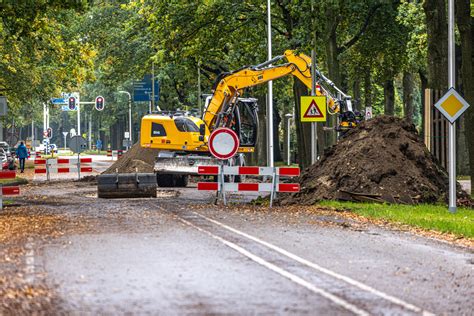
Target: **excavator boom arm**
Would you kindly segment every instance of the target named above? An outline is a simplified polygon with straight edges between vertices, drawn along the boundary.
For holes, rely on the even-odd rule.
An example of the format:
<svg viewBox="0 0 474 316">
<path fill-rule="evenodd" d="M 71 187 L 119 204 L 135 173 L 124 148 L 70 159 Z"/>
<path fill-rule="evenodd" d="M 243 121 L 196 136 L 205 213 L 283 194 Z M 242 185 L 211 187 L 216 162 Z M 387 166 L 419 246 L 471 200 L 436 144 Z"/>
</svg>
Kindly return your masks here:
<svg viewBox="0 0 474 316">
<path fill-rule="evenodd" d="M 209 103 L 203 116 L 203 120 L 210 130 L 220 123 L 220 116 L 225 115 L 227 110 L 227 105 L 232 104 L 244 89 L 265 83 L 291 74 L 296 77 L 311 90 L 312 86 L 311 71 L 312 62 L 310 57 L 303 54 L 297 54 L 291 50 L 287 50 L 284 55 L 276 57 L 271 60 L 255 66 L 242 69 L 224 76 L 217 84 L 213 95 Z M 330 80 L 325 77 L 318 72 L 318 78 L 326 83 L 335 87 Z M 322 92 L 316 89 L 316 95 L 330 95 L 324 88 Z M 283 59 L 286 59 L 286 63 L 274 66 L 270 65 Z M 330 106 L 334 105 L 334 99 L 330 98 Z"/>
</svg>

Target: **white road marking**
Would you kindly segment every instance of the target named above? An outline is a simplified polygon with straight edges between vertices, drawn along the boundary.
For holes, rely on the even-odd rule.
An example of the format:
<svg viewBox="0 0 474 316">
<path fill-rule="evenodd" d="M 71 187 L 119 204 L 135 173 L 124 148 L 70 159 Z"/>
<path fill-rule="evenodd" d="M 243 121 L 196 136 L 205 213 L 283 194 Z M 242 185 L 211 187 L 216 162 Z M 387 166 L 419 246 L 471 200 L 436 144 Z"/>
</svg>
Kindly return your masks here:
<svg viewBox="0 0 474 316">
<path fill-rule="evenodd" d="M 35 279 L 35 258 L 34 247 L 34 243 L 33 239 L 29 237 L 25 246 L 26 251 L 25 256 L 25 278 L 26 282 L 31 283 L 33 283 Z"/>
<path fill-rule="evenodd" d="M 217 240 L 236 251 L 268 269 L 277 273 L 297 284 L 302 286 L 313 292 L 322 296 L 328 299 L 337 305 L 355 314 L 355 315 L 366 316 L 370 315 L 369 313 L 342 299 L 322 289 L 317 287 L 303 279 L 275 265 L 252 253 L 241 247 L 214 234 L 191 223 L 183 218 L 178 217 L 176 218 L 185 224 L 194 228 L 204 233 Z"/>
<path fill-rule="evenodd" d="M 340 274 L 309 261 L 285 250 L 279 247 L 231 227 L 218 221 L 196 212 L 193 213 L 217 225 L 234 233 L 256 242 L 281 254 L 300 263 L 352 285 L 386 300 L 403 307 L 406 309 L 428 316 L 434 314 L 421 308 L 378 290 L 370 286 Z"/>
</svg>

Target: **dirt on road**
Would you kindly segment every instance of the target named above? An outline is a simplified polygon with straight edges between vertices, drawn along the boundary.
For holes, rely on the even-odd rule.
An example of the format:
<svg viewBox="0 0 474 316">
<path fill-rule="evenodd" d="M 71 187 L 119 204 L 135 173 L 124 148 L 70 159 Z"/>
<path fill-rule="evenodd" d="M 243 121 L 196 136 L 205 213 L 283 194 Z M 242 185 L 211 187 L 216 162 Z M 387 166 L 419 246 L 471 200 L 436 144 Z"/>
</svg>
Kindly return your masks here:
<svg viewBox="0 0 474 316">
<path fill-rule="evenodd" d="M 405 120 L 388 116 L 379 116 L 373 119 L 363 122 L 359 127 L 350 131 L 316 163 L 304 171 L 299 179 L 301 186 L 301 192 L 287 197 L 282 200 L 282 205 L 302 204 L 309 205 L 321 200 L 329 200 L 340 199 L 349 192 L 400 199 L 405 203 L 433 203 L 447 200 L 448 184 L 448 175 L 435 158 L 426 148 L 414 125 Z M 469 199 L 467 195 L 458 184 L 458 198 Z"/>
<path fill-rule="evenodd" d="M 129 151 L 120 158 L 105 171 L 103 172 L 104 174 L 121 173 L 133 173 L 137 172 L 142 173 L 152 173 L 156 155 L 157 157 L 158 151 L 157 149 L 142 148 L 138 142 L 131 147 Z"/>
</svg>

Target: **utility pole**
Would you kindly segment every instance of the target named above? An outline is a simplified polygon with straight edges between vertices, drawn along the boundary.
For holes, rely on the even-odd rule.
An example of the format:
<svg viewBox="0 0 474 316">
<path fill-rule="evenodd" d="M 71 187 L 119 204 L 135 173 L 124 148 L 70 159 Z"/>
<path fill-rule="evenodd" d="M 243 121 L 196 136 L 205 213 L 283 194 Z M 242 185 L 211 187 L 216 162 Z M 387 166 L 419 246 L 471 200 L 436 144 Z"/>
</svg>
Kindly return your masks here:
<svg viewBox="0 0 474 316">
<path fill-rule="evenodd" d="M 88 147 L 90 151 L 92 148 L 92 134 L 92 113 L 89 113 L 88 133 Z"/>
<path fill-rule="evenodd" d="M 81 133 L 81 123 L 80 106 L 80 96 L 78 92 L 76 100 L 77 110 L 77 135 L 82 136 Z"/>
<path fill-rule="evenodd" d="M 132 145 L 133 144 L 132 139 L 132 114 L 131 107 L 132 103 L 131 94 L 127 91 L 122 90 L 117 92 L 122 93 L 129 95 L 128 96 L 128 104 L 129 120 L 129 124 L 128 128 L 129 134 L 129 143 L 127 147 L 128 150 Z"/>
<path fill-rule="evenodd" d="M 272 81 L 269 81 L 268 84 L 267 111 L 267 156 L 267 165 L 272 168 L 274 165 L 273 131 L 273 90 Z M 268 49 L 268 60 L 272 60 L 272 44 L 271 21 L 271 1 L 267 0 L 267 8 L 268 30 L 268 43 L 267 41 Z"/>
<path fill-rule="evenodd" d="M 201 84 L 200 67 L 200 59 L 198 62 L 198 88 L 198 107 L 200 111 L 201 116 L 202 118 L 204 114 L 203 112 L 201 96 Z"/>
<path fill-rule="evenodd" d="M 153 112 L 155 109 L 155 81 L 154 66 L 154 62 L 152 62 L 152 100 L 151 102 Z"/>
</svg>

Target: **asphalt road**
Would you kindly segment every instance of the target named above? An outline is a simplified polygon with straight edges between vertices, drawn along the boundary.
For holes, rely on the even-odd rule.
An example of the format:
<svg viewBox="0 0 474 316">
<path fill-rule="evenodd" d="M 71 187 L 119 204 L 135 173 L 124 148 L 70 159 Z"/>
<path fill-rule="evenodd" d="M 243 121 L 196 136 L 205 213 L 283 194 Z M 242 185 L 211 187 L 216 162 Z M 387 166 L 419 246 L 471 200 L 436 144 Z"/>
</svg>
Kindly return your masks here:
<svg viewBox="0 0 474 316">
<path fill-rule="evenodd" d="M 58 226 L 59 233 L 48 239 L 29 238 L 25 245 L 28 250 L 24 259 L 26 275 L 29 283 L 46 282 L 59 298 L 53 313 L 95 314 L 226 314 L 397 315 L 426 314 L 471 315 L 474 308 L 474 258 L 472 250 L 402 232 L 392 231 L 317 212 L 293 211 L 277 208 L 272 210 L 253 208 L 241 203 L 231 208 L 212 206 L 213 197 L 191 188 L 176 190 L 160 190 L 158 199 L 112 200 L 96 199 L 94 184 L 84 183 L 57 183 L 48 186 L 44 185 L 24 190 L 25 202 L 35 214 L 62 216 Z M 42 197 L 43 205 L 34 205 L 35 197 Z M 233 201 L 245 199 L 233 196 Z"/>
</svg>

